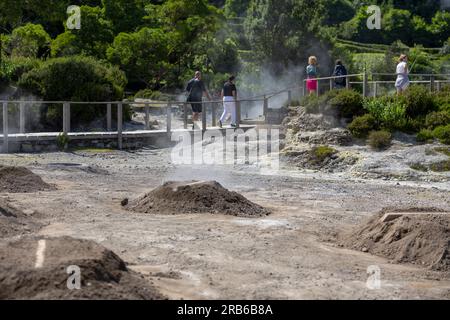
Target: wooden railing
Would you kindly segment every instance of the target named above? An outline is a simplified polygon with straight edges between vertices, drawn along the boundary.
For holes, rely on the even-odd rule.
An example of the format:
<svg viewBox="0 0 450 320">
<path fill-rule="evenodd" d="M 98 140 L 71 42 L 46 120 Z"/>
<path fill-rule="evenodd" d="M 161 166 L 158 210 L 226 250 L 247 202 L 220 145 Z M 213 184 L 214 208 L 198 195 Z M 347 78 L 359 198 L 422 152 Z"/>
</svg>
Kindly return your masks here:
<svg viewBox="0 0 450 320">
<path fill-rule="evenodd" d="M 9 109 L 10 105 L 18 105 L 19 117 L 19 134 L 32 134 L 26 132 L 26 120 L 27 106 L 32 105 L 62 105 L 63 110 L 62 119 L 62 131 L 55 131 L 58 133 L 68 134 L 72 133 L 71 126 L 71 106 L 75 105 L 106 106 L 106 131 L 111 133 L 113 124 L 112 109 L 113 104 L 117 106 L 117 136 L 119 149 L 122 149 L 123 137 L 123 105 L 133 105 L 134 108 L 143 108 L 145 113 L 144 124 L 144 129 L 150 131 L 150 108 L 156 106 L 166 109 L 166 130 L 169 135 L 172 131 L 173 106 L 177 106 L 182 109 L 183 115 L 183 125 L 184 129 L 188 129 L 188 112 L 189 114 L 188 102 L 172 101 L 153 101 L 149 102 L 129 101 L 95 102 L 55 101 L 25 101 L 21 100 L 17 101 L 11 100 L 6 101 L 0 101 L 0 105 L 2 105 L 3 117 L 3 152 L 8 152 L 9 136 L 11 133 L 9 129 Z M 224 102 L 220 101 L 203 101 L 198 103 L 203 105 L 202 120 L 202 130 L 206 131 L 208 127 L 207 118 L 207 113 L 211 110 L 212 118 L 211 127 L 217 127 L 218 107 Z M 263 114 L 266 116 L 269 104 L 269 97 L 262 99 L 241 99 L 236 101 L 237 126 L 241 125 L 242 102 L 263 102 Z"/>
<path fill-rule="evenodd" d="M 394 80 L 397 76 L 397 74 L 393 73 L 363 73 L 359 74 L 353 74 L 341 76 L 320 77 L 316 79 L 318 83 L 318 88 L 315 93 L 319 96 L 322 92 L 320 84 L 324 82 L 329 82 L 329 89 L 332 90 L 335 86 L 335 80 L 339 78 L 346 78 L 346 88 L 350 88 L 354 85 L 362 85 L 362 92 L 363 96 L 368 97 L 370 92 L 370 86 L 372 86 L 372 96 L 378 96 L 379 90 L 379 85 L 386 84 L 394 85 L 396 81 Z M 409 78 L 413 79 L 417 77 L 429 78 L 425 80 L 412 80 L 410 84 L 425 84 L 429 86 L 430 91 L 435 92 L 441 91 L 442 85 L 450 82 L 450 74 L 409 74 Z M 374 80 L 376 76 L 391 77 L 393 78 L 393 80 Z M 303 79 L 303 92 L 306 93 L 306 83 L 307 79 Z M 359 81 L 351 81 L 350 78 L 358 78 Z M 372 80 L 368 80 L 370 76 Z M 437 79 L 439 78 L 445 78 L 443 79 Z"/>
</svg>

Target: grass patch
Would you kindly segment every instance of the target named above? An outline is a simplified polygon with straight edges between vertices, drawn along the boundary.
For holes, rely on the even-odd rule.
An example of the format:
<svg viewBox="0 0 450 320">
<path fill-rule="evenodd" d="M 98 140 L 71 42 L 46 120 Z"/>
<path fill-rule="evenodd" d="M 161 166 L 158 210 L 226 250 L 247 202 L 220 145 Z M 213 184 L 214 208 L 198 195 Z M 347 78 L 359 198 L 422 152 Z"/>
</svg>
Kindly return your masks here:
<svg viewBox="0 0 450 320">
<path fill-rule="evenodd" d="M 104 148 L 95 148 L 81 147 L 78 147 L 73 149 L 73 151 L 79 152 L 96 153 L 108 153 L 116 151 L 114 149 Z"/>
<path fill-rule="evenodd" d="M 338 151 L 328 146 L 316 146 L 318 147 L 313 147 L 310 152 L 310 160 L 315 163 L 321 163 L 325 161 L 326 159 L 331 157 L 337 153 L 338 153 Z"/>
<path fill-rule="evenodd" d="M 440 161 L 442 162 L 435 163 L 430 166 L 430 169 L 435 172 L 446 172 L 450 171 L 450 160 L 446 160 L 444 161 Z"/>
<path fill-rule="evenodd" d="M 410 165 L 410 168 L 417 171 L 426 172 L 428 171 L 428 167 L 424 165 L 419 163 L 415 163 L 415 164 Z"/>
<path fill-rule="evenodd" d="M 382 150 L 386 149 L 390 147 L 391 143 L 392 136 L 390 132 L 382 130 L 380 131 L 373 131 L 369 134 L 368 141 L 368 142 L 372 149 L 377 150 Z"/>
<path fill-rule="evenodd" d="M 436 152 L 442 153 L 450 157 L 450 147 L 438 147 L 434 149 Z"/>
</svg>

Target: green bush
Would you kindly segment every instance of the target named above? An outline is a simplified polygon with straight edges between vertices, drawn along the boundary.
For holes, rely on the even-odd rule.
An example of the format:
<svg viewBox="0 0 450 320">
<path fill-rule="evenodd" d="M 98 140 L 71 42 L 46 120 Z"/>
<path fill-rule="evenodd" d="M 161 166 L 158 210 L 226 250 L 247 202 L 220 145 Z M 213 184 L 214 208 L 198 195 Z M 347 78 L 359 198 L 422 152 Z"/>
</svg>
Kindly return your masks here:
<svg viewBox="0 0 450 320">
<path fill-rule="evenodd" d="M 351 118 L 355 116 L 363 114 L 363 99 L 360 93 L 356 92 L 357 91 L 346 89 L 341 90 L 335 90 L 335 96 L 331 98 L 330 102 L 330 106 L 336 110 L 339 117 L 346 118 Z"/>
<path fill-rule="evenodd" d="M 361 95 L 354 91 L 350 90 L 331 90 L 317 97 L 316 95 L 309 95 L 303 98 L 301 102 L 308 113 L 322 113 L 332 115 L 338 117 L 347 117 L 351 118 L 355 115 L 361 114 L 362 106 L 362 102 L 359 105 L 358 101 L 362 101 L 362 99 Z M 353 110 L 360 110 L 357 112 L 353 113 Z"/>
<path fill-rule="evenodd" d="M 47 101 L 89 101 L 93 102 L 104 101 L 117 101 L 123 99 L 123 93 L 126 82 L 125 75 L 118 68 L 103 64 L 93 58 L 87 57 L 77 56 L 52 59 L 48 60 L 38 67 L 26 73 L 21 76 L 18 83 L 20 90 L 38 96 Z M 92 121 L 103 117 L 106 113 L 106 108 L 98 105 L 74 105 L 71 108 L 71 116 L 72 122 L 75 126 L 79 124 L 87 124 Z M 51 128 L 56 128 L 60 127 L 62 116 L 62 107 L 59 105 L 50 105 L 41 112 L 41 122 L 45 125 Z M 128 107 L 124 107 L 125 113 L 124 119 L 129 119 L 130 112 Z"/>
<path fill-rule="evenodd" d="M 328 158 L 329 158 L 337 153 L 338 153 L 338 151 L 328 146 L 314 146 L 310 151 L 309 155 L 310 161 L 314 163 L 319 164 L 323 162 Z"/>
<path fill-rule="evenodd" d="M 431 130 L 427 129 L 423 129 L 417 134 L 416 138 L 418 142 L 428 142 L 433 140 L 434 138 L 433 132 Z"/>
<path fill-rule="evenodd" d="M 392 137 L 390 132 L 383 130 L 379 131 L 372 131 L 369 135 L 368 139 L 368 143 L 373 149 L 378 150 L 382 150 L 387 148 L 391 145 L 391 141 Z"/>
<path fill-rule="evenodd" d="M 376 121 L 372 114 L 366 114 L 365 115 L 358 117 L 357 117 L 352 121 L 348 127 L 348 128 L 354 137 L 360 138 L 364 138 L 368 136 L 368 134 L 376 128 Z"/>
<path fill-rule="evenodd" d="M 42 62 L 43 61 L 35 58 L 19 57 L 14 57 L 9 59 L 9 63 L 11 64 L 11 68 L 10 79 L 11 81 L 15 82 L 19 81 L 20 77 L 24 74 L 32 70 L 41 66 Z"/>
<path fill-rule="evenodd" d="M 434 129 L 433 132 L 433 136 L 438 139 L 442 143 L 450 145 L 450 124 L 445 126 L 440 126 Z"/>
<path fill-rule="evenodd" d="M 450 112 L 442 111 L 438 111 L 440 112 L 432 112 L 427 115 L 425 121 L 425 126 L 429 129 L 433 129 L 440 126 L 444 126 L 448 124 L 450 124 Z"/>
<path fill-rule="evenodd" d="M 380 98 L 372 98 L 364 100 L 364 107 L 374 118 L 377 124 L 377 126 L 390 131 L 397 130 L 404 130 L 408 123 L 408 119 L 406 115 L 406 107 L 401 101 L 394 99 L 390 97 L 382 97 Z"/>
<path fill-rule="evenodd" d="M 415 118 L 421 115 L 425 115 L 433 111 L 437 110 L 435 99 L 433 95 L 426 87 L 422 86 L 411 86 L 403 95 L 397 98 L 403 104 L 406 106 L 406 115 L 412 118 Z"/>
</svg>

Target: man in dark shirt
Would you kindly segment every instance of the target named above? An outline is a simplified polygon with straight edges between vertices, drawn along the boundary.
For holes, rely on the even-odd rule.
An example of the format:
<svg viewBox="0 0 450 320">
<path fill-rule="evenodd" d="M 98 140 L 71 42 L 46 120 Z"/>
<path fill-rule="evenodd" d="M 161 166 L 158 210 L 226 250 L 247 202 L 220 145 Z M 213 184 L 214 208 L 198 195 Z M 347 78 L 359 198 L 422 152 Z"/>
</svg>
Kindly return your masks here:
<svg viewBox="0 0 450 320">
<path fill-rule="evenodd" d="M 194 121 L 193 128 L 195 127 L 195 121 L 198 121 L 203 108 L 202 107 L 202 101 L 203 95 L 207 96 L 210 101 L 211 97 L 208 92 L 205 85 L 201 79 L 202 77 L 201 72 L 197 71 L 194 78 L 190 80 L 187 86 L 186 91 L 188 92 L 188 96 L 187 101 L 191 103 L 193 114 L 192 120 Z"/>
<path fill-rule="evenodd" d="M 235 78 L 234 76 L 230 76 L 229 80 L 224 84 L 221 95 L 223 100 L 224 111 L 219 121 L 219 126 L 222 128 L 224 122 L 229 113 L 231 115 L 232 121 L 231 126 L 236 128 L 237 124 L 236 104 L 237 98 L 237 89 L 235 83 L 234 85 Z"/>
</svg>

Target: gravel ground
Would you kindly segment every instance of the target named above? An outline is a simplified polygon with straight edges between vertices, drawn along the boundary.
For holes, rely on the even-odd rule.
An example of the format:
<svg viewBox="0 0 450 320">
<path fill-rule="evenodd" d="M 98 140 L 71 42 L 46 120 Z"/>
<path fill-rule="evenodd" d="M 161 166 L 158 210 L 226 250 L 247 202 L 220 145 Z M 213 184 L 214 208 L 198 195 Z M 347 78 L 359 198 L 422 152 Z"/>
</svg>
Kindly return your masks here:
<svg viewBox="0 0 450 320">
<path fill-rule="evenodd" d="M 409 265 L 391 264 L 388 260 L 365 253 L 339 248 L 335 241 L 337 233 L 350 229 L 386 207 L 434 207 L 446 210 L 450 208 L 450 187 L 448 182 L 375 180 L 358 178 L 353 175 L 283 170 L 269 174 L 261 172 L 253 166 L 174 166 L 170 160 L 170 150 L 146 150 L 131 153 L 115 151 L 99 153 L 90 152 L 0 155 L 0 165 L 16 165 L 25 166 L 41 176 L 46 182 L 57 186 L 58 190 L 31 194 L 0 194 L 18 208 L 35 210 L 40 222 L 44 224 L 38 235 L 65 236 L 93 240 L 115 252 L 128 263 L 130 269 L 141 273 L 170 298 L 201 299 L 424 299 L 450 298 L 450 274 Z M 167 181 L 174 180 L 215 180 L 232 191 L 237 191 L 252 201 L 274 211 L 269 217 L 250 219 L 218 215 L 151 215 L 127 212 L 120 205 L 124 198 L 134 199 Z M 369 290 L 366 285 L 368 267 L 376 265 L 381 269 L 381 289 Z"/>
</svg>

